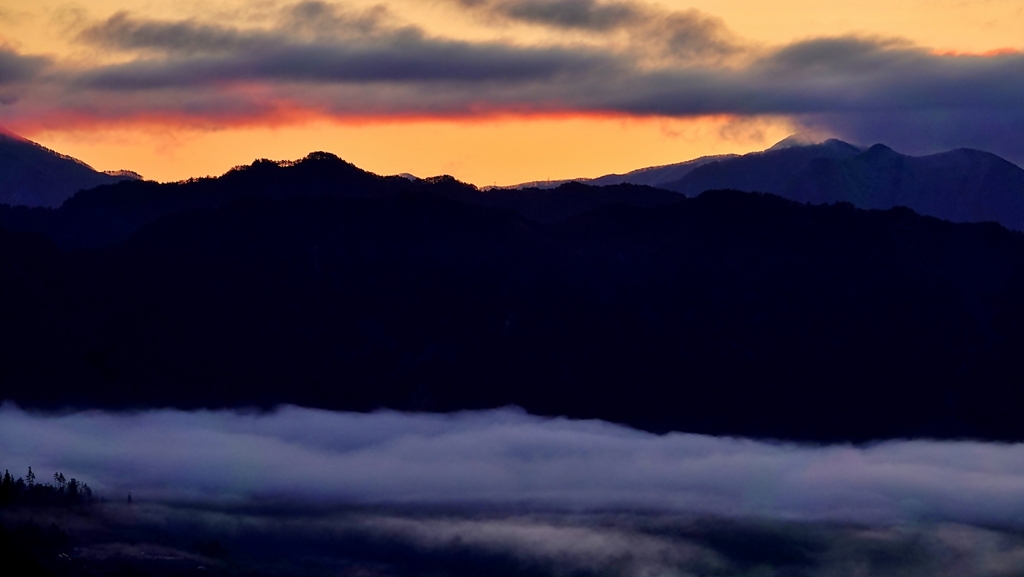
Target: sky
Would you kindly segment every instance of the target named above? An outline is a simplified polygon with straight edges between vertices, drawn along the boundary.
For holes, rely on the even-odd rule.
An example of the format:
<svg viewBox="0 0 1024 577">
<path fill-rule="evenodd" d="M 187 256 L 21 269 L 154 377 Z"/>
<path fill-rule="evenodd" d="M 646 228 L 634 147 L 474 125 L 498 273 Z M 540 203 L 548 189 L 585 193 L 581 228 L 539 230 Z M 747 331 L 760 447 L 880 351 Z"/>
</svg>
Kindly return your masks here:
<svg viewBox="0 0 1024 577">
<path fill-rule="evenodd" d="M 322 149 L 379 174 L 449 175 L 480 185 L 592 176 L 717 154 L 760 150 L 795 132 L 838 137 L 861 145 L 883 142 L 903 152 L 919 155 L 963 146 L 987 150 L 1024 163 L 1024 5 L 1017 0 L 866 0 L 840 3 L 811 0 L 352 0 L 342 2 L 258 0 L 92 0 L 88 2 L 0 0 L 0 126 L 104 170 L 131 169 L 158 181 L 216 174 L 258 158 L 294 159 Z"/>
</svg>

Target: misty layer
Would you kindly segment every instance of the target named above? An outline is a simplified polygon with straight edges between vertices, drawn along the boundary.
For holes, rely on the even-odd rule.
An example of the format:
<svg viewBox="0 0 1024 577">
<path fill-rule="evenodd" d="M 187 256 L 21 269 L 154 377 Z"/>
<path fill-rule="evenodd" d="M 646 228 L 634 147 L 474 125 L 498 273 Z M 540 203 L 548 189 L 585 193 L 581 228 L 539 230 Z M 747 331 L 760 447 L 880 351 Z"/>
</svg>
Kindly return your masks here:
<svg viewBox="0 0 1024 577">
<path fill-rule="evenodd" d="M 58 470 L 90 480 L 98 495 L 119 498 L 130 490 L 137 500 L 179 502 L 238 503 L 274 501 L 343 504 L 528 505 L 565 510 L 620 508 L 779 519 L 885 522 L 934 520 L 1024 526 L 1019 504 L 1024 497 L 1024 448 L 1018 445 L 968 442 L 893 441 L 869 446 L 806 446 L 684 434 L 654 435 L 602 422 L 538 418 L 511 409 L 438 415 L 381 412 L 369 414 L 339 413 L 290 407 L 264 414 L 215 411 L 188 412 L 167 410 L 120 414 L 88 412 L 59 415 L 33 414 L 6 404 L 0 411 L 0 466 L 19 471 L 29 466 L 40 471 Z"/>
<path fill-rule="evenodd" d="M 477 577 L 550 576 L 604 577 L 705 576 L 735 577 L 741 575 L 828 577 L 875 575 L 954 577 L 1019 575 L 1024 567 L 1024 538 L 1013 532 L 946 523 L 874 527 L 828 523 L 797 523 L 781 521 L 745 521 L 669 514 L 524 512 L 516 509 L 359 508 L 311 512 L 248 508 L 244 510 L 119 503 L 94 507 L 86 514 L 64 511 L 34 511 L 31 518 L 37 523 L 50 524 L 51 532 L 35 530 L 23 512 L 0 512 L 15 538 L 40 550 L 64 551 L 64 557 L 46 564 L 57 575 L 128 574 L 166 575 L 193 574 L 201 565 L 206 575 L 340 575 Z"/>
</svg>

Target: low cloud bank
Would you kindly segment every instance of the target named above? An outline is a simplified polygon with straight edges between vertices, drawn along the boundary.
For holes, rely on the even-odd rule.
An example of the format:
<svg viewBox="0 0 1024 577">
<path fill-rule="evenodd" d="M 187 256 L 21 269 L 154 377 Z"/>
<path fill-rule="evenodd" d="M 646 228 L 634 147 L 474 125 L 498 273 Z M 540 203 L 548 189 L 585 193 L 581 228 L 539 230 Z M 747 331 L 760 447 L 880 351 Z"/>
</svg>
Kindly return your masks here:
<svg viewBox="0 0 1024 577">
<path fill-rule="evenodd" d="M 803 521 L 843 521 L 868 523 L 951 522 L 1024 527 L 1024 446 L 975 442 L 894 441 L 868 446 L 809 446 L 684 434 L 654 435 L 607 423 L 535 417 L 513 409 L 443 415 L 384 412 L 357 414 L 287 407 L 268 413 L 163 410 L 132 413 L 85 412 L 57 415 L 31 413 L 8 404 L 0 408 L 0 465 L 20 476 L 29 465 L 43 478 L 58 470 L 87 482 L 102 495 L 115 500 L 131 491 L 136 500 L 175 503 L 225 504 L 276 501 L 321 504 L 527 505 L 567 511 L 620 509 Z"/>
</svg>

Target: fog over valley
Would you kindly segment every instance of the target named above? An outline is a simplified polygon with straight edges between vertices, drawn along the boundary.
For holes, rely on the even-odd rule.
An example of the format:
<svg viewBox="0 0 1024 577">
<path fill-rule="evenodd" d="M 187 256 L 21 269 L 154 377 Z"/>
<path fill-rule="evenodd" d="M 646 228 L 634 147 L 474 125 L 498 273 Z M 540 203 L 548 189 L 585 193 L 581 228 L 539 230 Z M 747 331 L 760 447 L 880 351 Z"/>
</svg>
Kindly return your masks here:
<svg viewBox="0 0 1024 577">
<path fill-rule="evenodd" d="M 88 481 L 98 493 L 119 502 L 131 491 L 136 501 L 225 506 L 263 504 L 524 506 L 563 511 L 637 510 L 783 520 L 883 523 L 944 521 L 1024 528 L 1024 445 L 964 441 L 897 440 L 861 445 L 811 445 L 676 433 L 656 435 L 600 421 L 534 417 L 514 408 L 443 415 L 384 411 L 364 414 L 284 407 L 268 412 L 159 410 L 123 413 L 92 411 L 57 414 L 27 412 L 9 404 L 0 409 L 1 466 L 19 472 L 32 465 L 38 471 L 60 470 Z"/>
<path fill-rule="evenodd" d="M 902 575 L 1010 575 L 1024 569 L 1024 445 L 966 441 L 892 441 L 863 445 L 811 445 L 676 433 L 657 435 L 603 422 L 536 417 L 514 408 L 443 415 L 381 411 L 362 415 L 286 406 L 267 412 L 233 410 L 39 413 L 7 404 L 0 408 L 0 468 L 62 471 L 92 484 L 99 500 L 83 509 L 0 510 L 0 523 L 41 528 L 30 546 L 64 554 L 57 566 L 94 575 L 114 567 L 187 574 L 201 569 L 209 574 L 329 575 L 353 571 L 376 575 L 444 574 L 539 575 L 861 575 L 860 571 L 898 572 Z"/>
</svg>

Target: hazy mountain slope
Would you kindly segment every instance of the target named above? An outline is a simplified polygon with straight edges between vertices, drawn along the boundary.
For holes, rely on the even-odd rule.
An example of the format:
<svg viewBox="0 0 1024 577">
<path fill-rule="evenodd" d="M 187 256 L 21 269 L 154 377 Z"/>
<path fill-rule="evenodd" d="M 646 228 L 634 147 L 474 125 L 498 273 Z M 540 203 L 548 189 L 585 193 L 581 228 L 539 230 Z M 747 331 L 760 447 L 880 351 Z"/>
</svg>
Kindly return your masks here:
<svg viewBox="0 0 1024 577">
<path fill-rule="evenodd" d="M 646 428 L 819 440 L 885 438 L 928 435 L 1024 439 L 1021 348 L 1024 344 L 1024 237 L 994 225 L 957 225 L 899 210 L 866 212 L 847 205 L 806 206 L 765 195 L 719 192 L 648 208 L 612 204 L 550 224 L 445 195 L 480 193 L 446 179 L 393 190 L 399 180 L 369 176 L 336 159 L 320 158 L 309 164 L 257 166 L 268 173 L 256 179 L 244 171 L 226 177 L 178 185 L 148 185 L 146 194 L 108 202 L 175 205 L 189 199 L 228 198 L 216 206 L 188 208 L 155 219 L 122 241 L 89 251 L 60 249 L 38 234 L 0 232 L 0 319 L 0 396 L 33 406 L 265 406 L 286 402 L 315 407 L 361 410 L 383 407 L 443 411 L 517 404 L 534 413 L 612 420 Z M 91 204 L 132 184 L 92 190 L 75 201 Z M 631 195 L 664 194 L 652 189 L 627 187 Z M 302 191 L 348 190 L 347 194 L 306 194 Z M 602 191 L 575 184 L 574 194 Z M 60 215 L 60 210 L 18 213 Z"/>
<path fill-rule="evenodd" d="M 922 157 L 906 156 L 880 144 L 863 151 L 839 141 L 831 140 L 820 145 L 790 146 L 721 161 L 697 168 L 679 180 L 660 186 L 690 196 L 712 189 L 729 189 L 767 192 L 800 202 L 818 203 L 849 202 L 860 208 L 887 208 L 905 206 L 923 214 L 958 222 L 976 222 L 993 221 L 1017 230 L 1024 230 L 1024 170 L 992 154 L 974 150 L 963 149 Z"/>
<path fill-rule="evenodd" d="M 128 179 L 139 179 L 138 175 L 125 171 L 115 175 L 99 172 L 79 161 L 52 151 L 14 135 L 0 132 L 0 204 L 35 207 L 56 207 L 80 190 L 87 189 Z"/>
<path fill-rule="evenodd" d="M 672 182 L 681 178 L 696 168 L 712 162 L 735 157 L 735 155 L 728 155 L 707 156 L 684 162 L 661 166 L 642 168 L 623 174 L 610 174 L 595 178 L 582 178 L 562 180 L 536 181 L 507 186 L 495 187 L 485 187 L 485 190 L 546 189 L 552 189 L 568 183 L 577 183 L 595 186 L 603 186 L 623 184 L 629 184 L 651 186 L 657 186 L 663 183 Z"/>
<path fill-rule="evenodd" d="M 579 181 L 590 185 L 603 186 L 617 184 L 630 184 L 654 186 L 667 182 L 671 182 L 682 178 L 697 168 L 710 163 L 735 157 L 737 155 L 719 155 L 703 157 L 688 161 L 669 165 L 638 169 L 621 175 L 613 174 L 587 180 Z"/>
<path fill-rule="evenodd" d="M 856 157 L 840 161 L 825 159 L 813 162 L 806 176 L 790 186 L 785 195 L 790 198 L 807 202 L 827 202 L 846 201 L 865 208 L 888 208 L 894 206 L 907 206 L 918 212 L 957 222 L 993 221 L 1018 230 L 1024 229 L 1024 170 L 994 155 L 976 150 L 963 149 L 922 157 L 902 155 L 882 145 L 876 145 Z"/>
<path fill-rule="evenodd" d="M 662 183 L 661 187 L 691 196 L 695 196 L 706 190 L 723 189 L 765 192 L 782 195 L 799 181 L 814 162 L 819 159 L 840 159 L 851 158 L 861 153 L 859 148 L 841 141 L 833 139 L 816 145 L 776 147 L 760 152 L 711 163 L 697 168 L 675 182 Z"/>
</svg>

